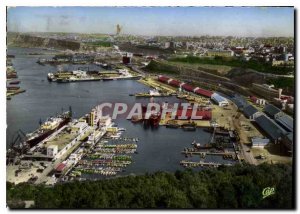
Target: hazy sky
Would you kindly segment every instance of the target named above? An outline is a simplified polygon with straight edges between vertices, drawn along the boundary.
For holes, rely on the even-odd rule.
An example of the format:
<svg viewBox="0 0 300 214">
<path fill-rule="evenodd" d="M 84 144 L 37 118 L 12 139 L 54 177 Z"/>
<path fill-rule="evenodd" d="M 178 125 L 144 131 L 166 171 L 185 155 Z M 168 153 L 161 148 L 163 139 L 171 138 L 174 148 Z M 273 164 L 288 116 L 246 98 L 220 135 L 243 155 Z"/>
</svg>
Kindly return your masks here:
<svg viewBox="0 0 300 214">
<path fill-rule="evenodd" d="M 90 33 L 115 33 L 117 24 L 122 25 L 122 33 L 126 34 L 149 35 L 176 35 L 199 36 L 203 35 L 240 36 L 294 36 L 294 8 L 274 7 L 263 8 L 259 7 L 156 7 L 17 7 L 8 9 L 7 18 L 8 31 L 31 32 L 67 32 Z"/>
</svg>

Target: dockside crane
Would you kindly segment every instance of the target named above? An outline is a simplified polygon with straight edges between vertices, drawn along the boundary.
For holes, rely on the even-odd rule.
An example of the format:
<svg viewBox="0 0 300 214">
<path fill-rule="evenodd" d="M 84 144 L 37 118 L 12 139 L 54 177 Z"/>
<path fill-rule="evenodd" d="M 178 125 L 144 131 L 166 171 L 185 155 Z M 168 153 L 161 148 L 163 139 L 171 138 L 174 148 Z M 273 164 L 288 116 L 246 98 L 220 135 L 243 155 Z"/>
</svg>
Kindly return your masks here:
<svg viewBox="0 0 300 214">
<path fill-rule="evenodd" d="M 25 133 L 20 129 L 12 136 L 12 139 L 9 145 L 9 149 L 7 151 L 7 163 L 12 163 L 16 157 L 16 156 L 20 154 L 21 155 L 25 153 L 28 149 L 29 148 L 25 145 L 21 145 L 26 141 L 27 138 Z"/>
</svg>

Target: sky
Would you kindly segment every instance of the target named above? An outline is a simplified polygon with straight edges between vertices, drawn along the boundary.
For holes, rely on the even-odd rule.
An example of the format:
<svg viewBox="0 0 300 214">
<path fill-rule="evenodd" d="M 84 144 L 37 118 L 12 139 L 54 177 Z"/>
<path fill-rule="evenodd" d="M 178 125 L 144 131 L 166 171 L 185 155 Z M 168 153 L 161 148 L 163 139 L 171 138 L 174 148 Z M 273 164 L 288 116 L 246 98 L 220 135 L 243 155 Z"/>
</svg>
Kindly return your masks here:
<svg viewBox="0 0 300 214">
<path fill-rule="evenodd" d="M 119 24 L 122 28 L 121 34 L 127 34 L 152 36 L 156 35 L 169 36 L 200 36 L 204 35 L 217 36 L 241 36 L 261 37 L 282 36 L 287 37 L 289 36 L 294 37 L 294 8 L 290 7 L 16 7 L 7 9 L 7 27 L 8 31 L 21 32 L 62 32 L 85 33 L 93 33 L 114 34 L 116 31 L 116 25 Z"/>
</svg>

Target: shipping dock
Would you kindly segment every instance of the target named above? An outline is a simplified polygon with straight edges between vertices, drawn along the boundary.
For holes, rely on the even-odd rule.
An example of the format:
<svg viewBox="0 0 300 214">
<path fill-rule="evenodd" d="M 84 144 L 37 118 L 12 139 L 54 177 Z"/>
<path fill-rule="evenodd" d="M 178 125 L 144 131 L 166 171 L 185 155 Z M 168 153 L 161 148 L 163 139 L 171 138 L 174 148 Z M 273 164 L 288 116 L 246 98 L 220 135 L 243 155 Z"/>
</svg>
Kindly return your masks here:
<svg viewBox="0 0 300 214">
<path fill-rule="evenodd" d="M 134 153 L 136 148 L 136 143 L 114 144 L 110 146 L 104 144 L 101 140 L 106 135 L 110 136 L 115 135 L 120 137 L 115 139 L 128 141 L 132 138 L 127 138 L 121 139 L 119 133 L 125 131 L 125 129 L 114 127 L 111 118 L 102 118 L 99 107 L 94 107 L 90 113 L 78 119 L 71 119 L 73 109 L 58 116 L 48 118 L 45 123 L 40 122 L 40 128 L 29 134 L 22 133 L 15 138 L 7 152 L 7 180 L 16 183 L 24 182 L 45 183 L 51 184 L 57 182 L 63 181 L 66 174 L 72 171 L 73 167 L 81 167 L 82 173 L 88 169 L 83 166 L 85 158 L 91 154 L 93 161 L 103 158 L 96 156 L 103 153 L 116 154 L 113 158 L 114 162 L 107 165 L 109 167 L 121 167 L 130 163 L 130 159 L 120 154 L 126 154 Z M 92 149 L 97 147 L 98 151 Z M 98 146 L 97 142 L 102 142 Z M 78 162 L 82 159 L 84 161 Z"/>
<path fill-rule="evenodd" d="M 7 59 L 6 76 L 6 98 L 7 100 L 11 100 L 12 98 L 12 96 L 22 93 L 26 92 L 26 90 L 21 88 L 19 85 L 21 82 L 21 81 L 16 79 L 18 78 L 17 72 L 16 72 L 12 62 L 11 59 L 13 55 L 9 56 L 10 55 L 7 55 Z"/>
<path fill-rule="evenodd" d="M 141 78 L 141 76 L 139 75 L 133 75 L 129 73 L 127 69 L 118 69 L 114 72 L 89 71 L 79 70 L 69 71 L 52 73 L 48 73 L 47 78 L 50 82 L 67 83 L 75 82 L 92 81 L 100 81 L 125 80 L 136 80 Z"/>
</svg>

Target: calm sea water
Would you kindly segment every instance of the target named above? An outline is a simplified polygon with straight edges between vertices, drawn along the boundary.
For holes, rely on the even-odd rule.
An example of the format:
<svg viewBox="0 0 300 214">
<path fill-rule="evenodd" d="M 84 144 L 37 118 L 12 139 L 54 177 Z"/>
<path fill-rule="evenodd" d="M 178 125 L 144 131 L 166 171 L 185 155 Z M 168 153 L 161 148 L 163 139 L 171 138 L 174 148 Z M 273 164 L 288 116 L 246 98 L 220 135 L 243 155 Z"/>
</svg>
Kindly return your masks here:
<svg viewBox="0 0 300 214">
<path fill-rule="evenodd" d="M 9 144 L 14 134 L 20 129 L 25 133 L 33 131 L 38 128 L 40 117 L 43 121 L 48 117 L 62 111 L 62 109 L 67 110 L 69 106 L 72 106 L 74 118 L 80 117 L 86 114 L 95 106 L 103 102 L 124 102 L 132 105 L 137 101 L 135 97 L 129 96 L 129 94 L 146 91 L 150 88 L 141 84 L 134 80 L 85 82 L 62 84 L 47 82 L 47 73 L 56 71 L 58 67 L 49 65 L 43 66 L 36 63 L 39 57 L 44 57 L 46 56 L 28 55 L 25 53 L 36 52 L 40 52 L 40 49 L 8 48 L 8 54 L 14 54 L 13 65 L 18 73 L 21 88 L 26 89 L 26 92 L 12 97 L 12 99 L 7 101 L 7 145 Z M 138 174 L 147 172 L 162 171 L 174 171 L 182 168 L 178 163 L 185 158 L 180 152 L 186 147 L 190 147 L 193 139 L 203 144 L 209 141 L 211 134 L 199 129 L 194 132 L 186 132 L 180 129 L 168 129 L 164 127 L 160 127 L 156 129 L 145 129 L 142 124 L 134 124 L 124 119 L 117 119 L 117 124 L 121 127 L 127 128 L 124 136 L 139 138 L 137 153 L 133 155 L 134 162 L 126 168 L 126 173 L 134 173 Z M 208 157 L 204 161 L 228 162 L 219 157 Z M 166 101 L 171 102 L 178 101 L 176 98 L 160 98 L 155 101 L 161 102 Z M 81 66 L 72 66 L 64 65 L 65 69 L 74 69 Z M 100 69 L 98 66 L 90 65 L 90 69 Z M 149 99 L 138 99 L 138 101 L 147 102 Z M 193 157 L 194 160 L 199 160 L 199 157 Z"/>
</svg>

